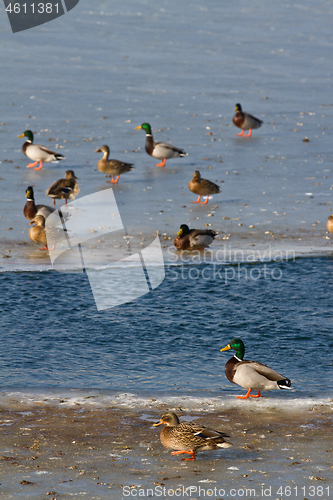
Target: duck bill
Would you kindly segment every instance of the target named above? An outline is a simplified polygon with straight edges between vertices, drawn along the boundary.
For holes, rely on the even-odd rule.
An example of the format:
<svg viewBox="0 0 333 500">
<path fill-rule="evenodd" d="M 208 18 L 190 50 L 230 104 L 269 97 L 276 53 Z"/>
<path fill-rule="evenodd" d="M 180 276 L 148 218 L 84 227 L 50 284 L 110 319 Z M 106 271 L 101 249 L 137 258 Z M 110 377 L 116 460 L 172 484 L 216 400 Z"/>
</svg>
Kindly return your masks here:
<svg viewBox="0 0 333 500">
<path fill-rule="evenodd" d="M 231 349 L 231 347 L 229 343 L 228 345 L 220 350 L 220 353 L 222 351 L 226 351 Z"/>
<path fill-rule="evenodd" d="M 20 138 L 21 138 L 25 136 L 25 134 L 22 134 L 17 137 Z"/>
<path fill-rule="evenodd" d="M 135 129 L 142 129 L 142 128 L 141 124 L 140 126 L 135 127 Z"/>
<path fill-rule="evenodd" d="M 164 423 L 160 420 L 159 422 L 153 424 L 154 427 L 156 427 Z"/>
<path fill-rule="evenodd" d="M 31 223 L 30 221 L 28 225 L 32 225 L 36 223 L 36 221 L 31 221 Z"/>
<path fill-rule="evenodd" d="M 101 149 L 97 149 L 93 152 L 98 153 L 102 152 Z"/>
<path fill-rule="evenodd" d="M 183 233 L 182 229 L 181 231 L 180 229 L 177 233 L 177 236 L 181 236 Z"/>
</svg>

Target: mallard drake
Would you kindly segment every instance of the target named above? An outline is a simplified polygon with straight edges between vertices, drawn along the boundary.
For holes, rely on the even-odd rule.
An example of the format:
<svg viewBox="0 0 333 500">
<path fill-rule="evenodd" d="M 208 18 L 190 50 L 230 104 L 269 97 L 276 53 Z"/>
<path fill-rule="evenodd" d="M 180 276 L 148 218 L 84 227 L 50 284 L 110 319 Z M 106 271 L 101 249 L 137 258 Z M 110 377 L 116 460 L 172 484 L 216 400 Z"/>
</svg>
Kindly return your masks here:
<svg viewBox="0 0 333 500">
<path fill-rule="evenodd" d="M 37 243 L 44 245 L 44 247 L 39 249 L 44 250 L 48 250 L 47 244 L 47 240 L 45 226 L 45 217 L 42 215 L 36 215 L 36 216 L 33 221 L 28 224 L 30 225 L 35 224 L 37 224 L 30 228 L 29 232 L 29 236 L 31 240 Z"/>
<path fill-rule="evenodd" d="M 231 447 L 231 443 L 225 441 L 224 437 L 228 437 L 224 433 L 206 427 L 191 423 L 180 423 L 177 415 L 172 412 L 163 414 L 159 422 L 152 425 L 155 427 L 163 424 L 165 425 L 160 434 L 160 439 L 163 446 L 167 448 L 177 450 L 177 451 L 172 452 L 172 455 L 184 454 L 190 454 L 191 458 L 181 459 L 187 461 L 196 459 L 195 452 L 202 451 L 208 451 Z"/>
<path fill-rule="evenodd" d="M 162 142 L 154 142 L 150 124 L 146 123 L 134 128 L 136 129 L 143 129 L 146 133 L 146 140 L 145 149 L 148 154 L 155 158 L 162 160 L 163 161 L 155 166 L 159 167 L 164 167 L 167 159 L 187 156 L 187 153 L 181 149 L 179 149 L 170 144 Z"/>
<path fill-rule="evenodd" d="M 196 249 L 201 250 L 210 245 L 213 241 L 216 235 L 215 231 L 207 229 L 208 230 L 194 229 L 190 230 L 188 226 L 183 223 L 180 228 L 174 241 L 175 247 L 179 250 L 192 250 Z"/>
<path fill-rule="evenodd" d="M 18 138 L 27 137 L 26 142 L 22 146 L 22 150 L 25 155 L 29 158 L 35 162 L 27 164 L 27 168 L 35 167 L 35 171 L 36 170 L 41 170 L 43 166 L 43 162 L 47 162 L 58 161 L 66 158 L 62 155 L 54 152 L 42 145 L 33 144 L 34 137 L 32 131 L 26 130 L 23 134 L 19 135 Z M 39 168 L 34 166 L 40 162 Z"/>
<path fill-rule="evenodd" d="M 265 391 L 277 389 L 291 389 L 291 381 L 279 373 L 267 366 L 257 361 L 243 361 L 245 351 L 245 347 L 242 339 L 234 339 L 225 347 L 220 351 L 226 351 L 232 349 L 236 350 L 236 354 L 228 360 L 225 366 L 225 372 L 227 377 L 230 382 L 237 384 L 248 390 L 247 394 L 244 396 L 235 396 L 239 399 L 246 399 L 250 397 L 260 397 L 261 395 L 260 391 Z M 258 391 L 257 395 L 249 395 L 253 389 Z"/>
<path fill-rule="evenodd" d="M 36 215 L 43 215 L 45 219 L 56 209 L 42 204 L 37 205 L 35 204 L 33 187 L 29 186 L 26 190 L 25 196 L 27 200 L 23 210 L 24 215 L 29 221 L 33 221 Z"/>
<path fill-rule="evenodd" d="M 238 136 L 251 137 L 252 129 L 256 129 L 260 127 L 263 123 L 263 121 L 257 118 L 250 114 L 243 112 L 241 105 L 237 103 L 234 111 L 236 112 L 233 118 L 234 125 L 243 130 L 241 133 L 235 135 Z M 249 130 L 249 133 L 247 135 L 243 135 L 245 130 Z"/>
<path fill-rule="evenodd" d="M 133 164 L 120 161 L 113 159 L 109 159 L 110 150 L 107 145 L 103 145 L 102 147 L 93 151 L 96 153 L 103 153 L 103 158 L 97 162 L 97 167 L 99 171 L 108 175 L 108 176 L 112 176 L 112 179 L 106 182 L 113 183 L 117 183 L 121 174 L 129 172 L 133 169 Z M 116 179 L 113 178 L 116 176 Z"/>
<path fill-rule="evenodd" d="M 327 224 L 327 228 L 329 232 L 333 233 L 333 214 L 331 215 L 326 219 L 328 219 Z"/>
<path fill-rule="evenodd" d="M 214 183 L 206 179 L 201 178 L 200 171 L 196 170 L 191 181 L 189 182 L 188 186 L 191 191 L 199 196 L 197 200 L 191 203 L 207 204 L 209 199 L 209 195 L 216 194 L 220 192 L 220 187 Z M 205 202 L 200 202 L 201 196 L 205 195 L 207 196 Z"/>
<path fill-rule="evenodd" d="M 73 170 L 68 170 L 65 174 L 65 179 L 60 179 L 54 182 L 46 191 L 46 195 L 53 198 L 53 204 L 56 204 L 55 199 L 65 199 L 65 204 L 67 204 L 67 200 L 70 199 L 74 200 L 76 195 L 80 192 L 76 179 L 80 179 L 75 176 L 75 175 Z"/>
</svg>

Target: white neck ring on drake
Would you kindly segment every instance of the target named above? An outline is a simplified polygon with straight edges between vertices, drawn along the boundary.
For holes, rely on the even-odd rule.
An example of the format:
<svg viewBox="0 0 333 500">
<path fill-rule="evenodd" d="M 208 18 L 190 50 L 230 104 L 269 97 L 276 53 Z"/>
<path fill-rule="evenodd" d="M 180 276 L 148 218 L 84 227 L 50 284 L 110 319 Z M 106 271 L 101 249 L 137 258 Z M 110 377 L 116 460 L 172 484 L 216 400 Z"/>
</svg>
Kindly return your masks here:
<svg viewBox="0 0 333 500">
<path fill-rule="evenodd" d="M 240 358 L 236 356 L 236 353 L 234 356 L 237 360 L 241 362 L 243 360 L 241 359 Z"/>
</svg>

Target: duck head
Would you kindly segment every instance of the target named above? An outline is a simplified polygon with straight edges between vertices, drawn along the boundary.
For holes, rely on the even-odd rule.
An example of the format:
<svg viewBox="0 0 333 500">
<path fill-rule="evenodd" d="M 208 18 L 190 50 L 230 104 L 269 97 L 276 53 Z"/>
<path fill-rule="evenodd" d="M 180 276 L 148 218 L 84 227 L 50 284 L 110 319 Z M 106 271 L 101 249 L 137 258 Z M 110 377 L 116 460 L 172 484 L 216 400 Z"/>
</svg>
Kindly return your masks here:
<svg viewBox="0 0 333 500">
<path fill-rule="evenodd" d="M 193 175 L 193 180 L 200 181 L 201 179 L 201 175 L 199 171 L 197 170 L 196 170 Z"/>
<path fill-rule="evenodd" d="M 177 415 L 175 413 L 171 412 L 170 412 L 163 415 L 162 416 L 159 422 L 153 424 L 154 427 L 156 427 L 163 424 L 169 426 L 174 427 L 178 425 L 179 424 L 179 420 Z"/>
<path fill-rule="evenodd" d="M 242 360 L 244 356 L 245 352 L 245 347 L 243 341 L 240 339 L 236 338 L 232 340 L 231 340 L 228 345 L 220 350 L 220 352 L 222 351 L 226 351 L 232 349 L 236 351 L 236 357 Z"/>
<path fill-rule="evenodd" d="M 184 235 L 189 234 L 190 230 L 188 226 L 184 224 L 183 223 L 180 227 L 179 231 L 177 232 L 177 236 L 181 236 Z"/>
<path fill-rule="evenodd" d="M 28 142 L 34 143 L 33 142 L 34 137 L 32 131 L 30 130 L 25 130 L 23 134 L 19 135 L 18 138 L 26 137 Z"/>
<path fill-rule="evenodd" d="M 67 170 L 65 173 L 65 179 L 67 180 L 75 178 L 73 179 L 78 179 L 80 178 L 76 177 L 73 170 Z"/>
<path fill-rule="evenodd" d="M 144 123 L 139 126 L 134 128 L 137 129 L 141 129 L 145 130 L 146 134 L 151 135 L 152 135 L 151 128 L 150 124 L 146 123 Z"/>
<path fill-rule="evenodd" d="M 108 145 L 104 145 L 94 151 L 96 153 L 106 153 L 108 156 L 110 152 Z"/>
<path fill-rule="evenodd" d="M 34 187 L 30 186 L 26 189 L 26 192 L 25 197 L 29 199 L 27 200 L 31 200 L 34 201 L 34 193 L 33 188 Z"/>
<path fill-rule="evenodd" d="M 45 218 L 44 216 L 39 214 L 38 216 L 37 214 L 33 221 L 32 221 L 28 224 L 30 225 L 37 224 L 35 225 L 39 226 L 45 227 Z"/>
</svg>

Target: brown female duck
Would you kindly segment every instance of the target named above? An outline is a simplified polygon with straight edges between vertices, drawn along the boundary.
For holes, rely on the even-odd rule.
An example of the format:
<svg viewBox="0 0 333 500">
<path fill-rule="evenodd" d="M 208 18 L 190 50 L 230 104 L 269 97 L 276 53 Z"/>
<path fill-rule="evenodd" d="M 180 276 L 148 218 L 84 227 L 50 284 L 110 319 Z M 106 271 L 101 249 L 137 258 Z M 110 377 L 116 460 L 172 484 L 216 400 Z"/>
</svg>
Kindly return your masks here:
<svg viewBox="0 0 333 500">
<path fill-rule="evenodd" d="M 224 433 L 206 427 L 191 423 L 180 423 L 177 415 L 172 412 L 163 414 L 159 422 L 152 425 L 155 427 L 163 424 L 165 425 L 160 434 L 160 439 L 163 446 L 167 448 L 177 450 L 177 451 L 172 452 L 172 455 L 184 454 L 189 454 L 192 456 L 183 460 L 187 461 L 196 459 L 195 452 L 202 451 L 208 451 L 231 447 L 231 443 L 225 441 L 224 437 L 228 437 Z"/>
<path fill-rule="evenodd" d="M 44 245 L 44 247 L 39 249 L 42 250 L 48 250 L 46 233 L 45 226 L 45 219 L 43 215 L 36 215 L 35 219 L 31 222 L 30 221 L 29 225 L 35 224 L 37 225 L 32 226 L 29 231 L 29 238 L 33 241 L 40 244 Z"/>
<path fill-rule="evenodd" d="M 333 214 L 331 215 L 326 219 L 328 219 L 327 224 L 327 230 L 331 233 L 333 233 Z"/>
<path fill-rule="evenodd" d="M 106 182 L 117 183 L 120 175 L 128 172 L 133 169 L 133 164 L 124 162 L 114 159 L 109 159 L 110 150 L 107 145 L 104 145 L 100 148 L 95 150 L 95 153 L 103 153 L 103 157 L 97 163 L 97 167 L 100 172 L 104 173 L 109 176 L 113 176 L 111 180 Z"/>
<path fill-rule="evenodd" d="M 67 200 L 70 199 L 74 200 L 76 195 L 80 192 L 77 181 L 75 180 L 79 179 L 75 175 L 73 170 L 68 170 L 65 174 L 65 179 L 60 179 L 54 182 L 46 191 L 46 195 L 53 198 L 53 204 L 56 204 L 55 199 L 65 199 L 65 204 L 67 204 Z"/>
<path fill-rule="evenodd" d="M 214 183 L 209 180 L 201 178 L 200 171 L 196 170 L 191 181 L 189 182 L 188 186 L 191 191 L 199 196 L 197 200 L 191 203 L 207 204 L 209 199 L 209 195 L 220 193 L 220 189 L 218 185 Z M 200 202 L 201 196 L 206 196 L 206 200 L 204 202 Z"/>
</svg>

